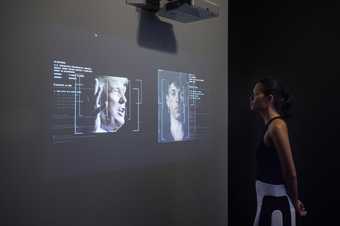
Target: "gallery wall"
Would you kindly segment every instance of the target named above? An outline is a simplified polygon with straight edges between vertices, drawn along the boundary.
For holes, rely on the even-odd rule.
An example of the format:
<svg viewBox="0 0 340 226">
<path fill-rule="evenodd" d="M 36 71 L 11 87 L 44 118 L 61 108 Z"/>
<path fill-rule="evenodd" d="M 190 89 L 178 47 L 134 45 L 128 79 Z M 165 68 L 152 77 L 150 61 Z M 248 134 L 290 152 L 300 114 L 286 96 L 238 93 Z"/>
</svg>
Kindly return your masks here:
<svg viewBox="0 0 340 226">
<path fill-rule="evenodd" d="M 138 10 L 122 1 L 104 1 L 77 0 L 45 1 L 8 2 L 2 9 L 3 25 L 1 44 L 2 84 L 1 95 L 3 99 L 1 135 L 1 196 L 1 225 L 32 225 L 36 226 L 79 225 L 163 225 L 181 226 L 198 225 L 226 225 L 227 219 L 227 12 L 227 1 L 216 1 L 220 6 L 220 17 L 187 24 L 163 18 Z M 139 132 L 133 132 L 131 123 L 127 122 L 118 133 L 93 134 L 86 136 L 74 136 L 55 143 L 56 128 L 61 128 L 56 122 L 55 65 L 56 60 L 69 65 L 93 69 L 93 75 L 103 74 L 143 81 L 143 103 L 139 109 Z M 205 131 L 196 139 L 165 143 L 158 143 L 158 73 L 159 69 L 196 75 L 204 81 L 204 97 L 200 109 L 205 121 Z"/>
</svg>

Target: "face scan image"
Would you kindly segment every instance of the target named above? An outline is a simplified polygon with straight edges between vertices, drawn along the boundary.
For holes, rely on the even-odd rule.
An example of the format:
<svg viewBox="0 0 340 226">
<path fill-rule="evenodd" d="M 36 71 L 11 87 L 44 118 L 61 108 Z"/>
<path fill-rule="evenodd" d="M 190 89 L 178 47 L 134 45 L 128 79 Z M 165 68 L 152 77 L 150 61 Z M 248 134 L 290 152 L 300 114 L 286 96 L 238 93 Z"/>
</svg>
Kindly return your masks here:
<svg viewBox="0 0 340 226">
<path fill-rule="evenodd" d="M 184 102 L 183 89 L 178 82 L 173 81 L 169 84 L 168 88 L 168 92 L 166 94 L 166 106 L 167 106 L 170 117 L 170 132 L 174 139 L 175 140 L 182 140 L 184 135 L 183 126 L 183 118 Z"/>
<path fill-rule="evenodd" d="M 186 86 L 187 77 L 183 73 L 179 75 L 175 72 L 159 71 L 159 98 L 160 102 L 159 107 L 158 130 L 158 142 L 167 142 L 180 141 L 187 140 L 189 137 L 188 133 L 187 102 L 187 84 Z"/>
<path fill-rule="evenodd" d="M 123 77 L 104 76 L 100 76 L 95 79 L 95 93 L 94 93 L 96 101 L 95 105 L 96 111 L 95 125 L 94 132 L 97 133 L 101 133 L 116 132 L 125 124 L 126 106 L 127 100 L 125 95 L 128 83 L 128 79 Z"/>
</svg>

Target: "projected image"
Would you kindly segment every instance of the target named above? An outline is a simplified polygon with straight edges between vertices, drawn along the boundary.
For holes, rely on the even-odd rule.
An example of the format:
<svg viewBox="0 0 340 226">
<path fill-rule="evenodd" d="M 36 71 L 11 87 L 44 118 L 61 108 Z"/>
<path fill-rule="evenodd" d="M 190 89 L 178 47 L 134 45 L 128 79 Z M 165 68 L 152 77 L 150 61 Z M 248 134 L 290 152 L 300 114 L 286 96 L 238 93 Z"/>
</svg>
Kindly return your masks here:
<svg viewBox="0 0 340 226">
<path fill-rule="evenodd" d="M 140 108 L 142 97 L 142 80 L 138 79 L 130 80 L 125 76 L 120 76 L 96 73 L 92 68 L 68 64 L 64 61 L 59 61 L 55 60 L 53 68 L 53 82 L 55 102 L 53 118 L 53 137 L 55 142 L 63 142 L 81 137 L 88 137 L 100 133 L 120 133 L 123 129 L 125 133 L 139 132 L 141 130 L 140 125 Z"/>
<path fill-rule="evenodd" d="M 124 125 L 125 121 L 126 104 L 127 100 L 126 96 L 125 96 L 128 83 L 128 79 L 123 77 L 103 76 L 95 78 L 95 96 L 96 102 L 95 106 L 96 117 L 94 125 L 94 131 L 97 133 L 116 132 Z"/>
<path fill-rule="evenodd" d="M 158 142 L 163 143 L 190 140 L 197 138 L 200 123 L 198 121 L 198 106 L 200 102 L 200 96 L 204 96 L 204 92 L 197 86 L 197 82 L 203 82 L 203 80 L 197 79 L 196 75 L 185 73 L 162 70 L 158 70 Z"/>
</svg>

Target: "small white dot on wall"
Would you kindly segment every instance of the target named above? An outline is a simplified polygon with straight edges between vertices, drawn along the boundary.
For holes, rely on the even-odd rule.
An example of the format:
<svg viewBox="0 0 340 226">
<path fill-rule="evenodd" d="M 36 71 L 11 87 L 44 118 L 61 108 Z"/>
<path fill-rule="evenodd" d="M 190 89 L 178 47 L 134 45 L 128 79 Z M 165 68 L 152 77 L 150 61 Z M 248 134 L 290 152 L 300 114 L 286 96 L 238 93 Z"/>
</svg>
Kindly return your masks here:
<svg viewBox="0 0 340 226">
<path fill-rule="evenodd" d="M 94 37 L 98 38 L 97 37 L 100 35 L 98 33 L 94 33 Z"/>
</svg>

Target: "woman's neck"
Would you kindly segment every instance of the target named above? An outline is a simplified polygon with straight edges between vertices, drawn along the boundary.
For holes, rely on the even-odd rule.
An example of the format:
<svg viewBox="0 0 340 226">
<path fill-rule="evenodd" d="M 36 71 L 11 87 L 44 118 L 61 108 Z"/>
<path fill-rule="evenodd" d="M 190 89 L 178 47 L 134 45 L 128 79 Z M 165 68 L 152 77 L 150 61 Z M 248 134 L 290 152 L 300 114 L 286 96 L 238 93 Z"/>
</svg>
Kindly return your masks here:
<svg viewBox="0 0 340 226">
<path fill-rule="evenodd" d="M 264 121 L 264 122 L 266 125 L 269 121 L 270 120 L 275 117 L 280 116 L 280 114 L 274 110 L 270 108 L 266 111 L 260 112 L 260 115 Z"/>
</svg>

